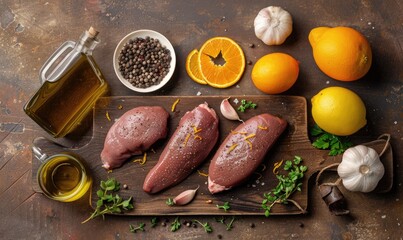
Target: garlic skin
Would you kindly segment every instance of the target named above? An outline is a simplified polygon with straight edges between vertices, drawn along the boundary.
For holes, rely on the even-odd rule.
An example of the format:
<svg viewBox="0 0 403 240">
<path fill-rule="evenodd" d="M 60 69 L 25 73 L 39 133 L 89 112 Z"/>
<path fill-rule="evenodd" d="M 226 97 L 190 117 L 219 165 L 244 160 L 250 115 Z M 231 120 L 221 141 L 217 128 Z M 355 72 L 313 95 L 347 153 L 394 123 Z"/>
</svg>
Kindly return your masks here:
<svg viewBox="0 0 403 240">
<path fill-rule="evenodd" d="M 174 204 L 177 205 L 185 205 L 191 202 L 194 198 L 196 193 L 199 188 L 199 186 L 195 189 L 193 189 L 187 190 L 181 193 L 173 199 Z"/>
<path fill-rule="evenodd" d="M 220 110 L 223 116 L 228 119 L 231 120 L 235 120 L 242 121 L 239 117 L 239 116 L 236 111 L 229 102 L 229 98 L 227 98 L 223 100 L 220 105 Z"/>
<path fill-rule="evenodd" d="M 270 6 L 261 10 L 260 10 L 254 21 L 254 29 L 256 37 L 260 39 L 267 45 L 281 45 L 292 32 L 292 23 L 293 23 L 291 15 L 286 11 L 280 7 Z"/>
<path fill-rule="evenodd" d="M 343 155 L 342 161 L 338 167 L 337 171 L 339 176 L 342 180 L 343 184 L 345 188 L 351 191 L 359 191 L 364 193 L 373 191 L 376 187 L 378 183 L 383 176 L 385 171 L 382 163 L 378 154 L 374 149 L 361 145 L 357 145 L 346 150 Z"/>
</svg>

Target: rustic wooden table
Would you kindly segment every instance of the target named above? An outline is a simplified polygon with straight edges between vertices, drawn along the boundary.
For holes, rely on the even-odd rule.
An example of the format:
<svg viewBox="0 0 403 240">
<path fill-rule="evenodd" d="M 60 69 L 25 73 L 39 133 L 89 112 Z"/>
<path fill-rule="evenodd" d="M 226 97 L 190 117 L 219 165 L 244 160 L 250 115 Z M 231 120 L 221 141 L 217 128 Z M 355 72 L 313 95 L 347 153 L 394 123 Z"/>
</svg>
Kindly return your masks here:
<svg viewBox="0 0 403 240">
<path fill-rule="evenodd" d="M 2 239 L 189 239 L 253 239 L 403 239 L 403 194 L 402 107 L 402 47 L 403 31 L 402 4 L 398 1 L 312 1 L 163 1 L 18 1 L 2 0 L 0 10 L 0 69 L 0 235 Z M 160 217 L 169 221 L 167 225 L 150 228 L 150 217 L 107 216 L 105 220 L 95 219 L 85 224 L 80 224 L 91 212 L 87 197 L 72 203 L 62 203 L 50 200 L 32 190 L 32 142 L 34 138 L 47 135 L 22 111 L 23 105 L 39 87 L 38 72 L 45 61 L 61 43 L 67 40 L 76 40 L 91 24 L 100 31 L 101 43 L 94 52 L 94 56 L 111 87 L 111 96 L 130 96 L 137 95 L 120 84 L 113 70 L 112 59 L 114 48 L 123 36 L 132 31 L 140 29 L 153 29 L 163 34 L 173 43 L 177 57 L 177 68 L 170 84 L 158 92 L 146 95 L 169 95 L 194 96 L 199 92 L 203 95 L 262 95 L 250 82 L 251 65 L 247 65 L 246 70 L 238 86 L 225 89 L 217 89 L 196 84 L 187 76 L 184 65 L 187 54 L 194 48 L 199 48 L 204 41 L 213 36 L 227 36 L 235 40 L 243 48 L 246 58 L 254 63 L 259 57 L 272 52 L 283 52 L 293 55 L 300 63 L 300 75 L 295 87 L 283 94 L 302 96 L 309 99 L 322 89 L 329 86 L 342 86 L 356 91 L 366 103 L 368 124 L 351 138 L 354 143 L 369 142 L 384 133 L 391 133 L 394 158 L 394 185 L 390 192 L 382 194 L 354 194 L 347 203 L 352 214 L 343 217 L 331 215 L 315 187 L 309 193 L 309 213 L 305 215 L 289 216 L 236 216 L 233 230 L 227 231 L 224 225 L 215 221 L 213 216 L 181 217 L 182 222 L 196 218 L 211 224 L 214 230 L 210 235 L 201 228 L 188 228 L 184 226 L 176 232 L 170 232 L 169 225 L 175 217 Z M 336 26 L 340 25 L 353 27 L 363 33 L 372 45 L 373 55 L 373 65 L 368 74 L 359 81 L 347 83 L 333 80 L 324 75 L 315 65 L 307 37 L 310 30 L 318 26 Z M 269 5 L 278 5 L 289 11 L 294 18 L 293 33 L 283 45 L 270 47 L 264 45 L 254 36 L 253 21 L 258 11 Z M 142 222 L 147 224 L 145 232 L 130 233 L 129 224 L 137 225 Z M 78 145 L 88 140 L 90 135 L 69 143 Z M 308 112 L 308 121 L 312 124 L 311 116 Z M 253 49 L 248 44 L 255 44 Z"/>
</svg>

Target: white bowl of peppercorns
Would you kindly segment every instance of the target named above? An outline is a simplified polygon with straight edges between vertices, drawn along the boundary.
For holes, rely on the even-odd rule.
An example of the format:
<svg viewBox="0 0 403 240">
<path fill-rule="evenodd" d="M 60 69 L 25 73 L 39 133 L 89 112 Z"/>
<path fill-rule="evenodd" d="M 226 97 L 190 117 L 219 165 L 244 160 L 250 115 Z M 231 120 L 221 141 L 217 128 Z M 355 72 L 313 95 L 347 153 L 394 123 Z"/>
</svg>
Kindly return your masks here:
<svg viewBox="0 0 403 240">
<path fill-rule="evenodd" d="M 120 41 L 115 50 L 113 60 L 113 64 L 115 72 L 121 82 L 130 89 L 137 92 L 146 93 L 155 91 L 163 87 L 170 79 L 174 73 L 176 62 L 176 57 L 173 46 L 165 36 L 153 30 L 138 30 L 127 35 Z"/>
</svg>

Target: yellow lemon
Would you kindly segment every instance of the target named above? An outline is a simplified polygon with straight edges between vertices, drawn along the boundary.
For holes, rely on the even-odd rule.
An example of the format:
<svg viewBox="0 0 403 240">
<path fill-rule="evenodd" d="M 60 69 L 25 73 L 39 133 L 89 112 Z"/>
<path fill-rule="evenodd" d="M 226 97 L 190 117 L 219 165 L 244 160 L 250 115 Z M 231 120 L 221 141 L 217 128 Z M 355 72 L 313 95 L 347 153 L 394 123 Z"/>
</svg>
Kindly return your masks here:
<svg viewBox="0 0 403 240">
<path fill-rule="evenodd" d="M 324 130 L 329 133 L 340 136 L 345 136 L 353 134 L 366 125 L 366 109 L 364 104 L 360 97 L 357 94 L 350 90 L 342 87 L 329 87 L 322 90 L 311 99 L 312 107 L 312 116 L 317 125 Z"/>
</svg>

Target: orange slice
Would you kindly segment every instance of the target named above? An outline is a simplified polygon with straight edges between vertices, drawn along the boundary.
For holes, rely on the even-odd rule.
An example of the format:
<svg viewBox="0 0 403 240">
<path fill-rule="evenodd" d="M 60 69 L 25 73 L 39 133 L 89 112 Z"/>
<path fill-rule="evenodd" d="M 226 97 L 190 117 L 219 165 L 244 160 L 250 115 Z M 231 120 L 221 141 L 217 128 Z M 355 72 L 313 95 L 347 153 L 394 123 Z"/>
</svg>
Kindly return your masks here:
<svg viewBox="0 0 403 240">
<path fill-rule="evenodd" d="M 218 88 L 226 88 L 232 86 L 240 80 L 245 68 L 245 56 L 240 46 L 230 38 L 222 37 L 215 37 L 206 41 L 201 48 L 199 52 L 198 59 L 199 61 L 201 74 L 204 80 L 211 86 Z M 220 55 L 220 53 L 224 63 L 221 65 L 214 62 Z"/>
<path fill-rule="evenodd" d="M 190 78 L 194 81 L 200 84 L 204 84 L 203 85 L 207 84 L 206 81 L 204 81 L 200 71 L 200 66 L 198 58 L 198 55 L 199 53 L 197 49 L 193 49 L 188 55 L 186 61 L 186 70 Z"/>
</svg>

